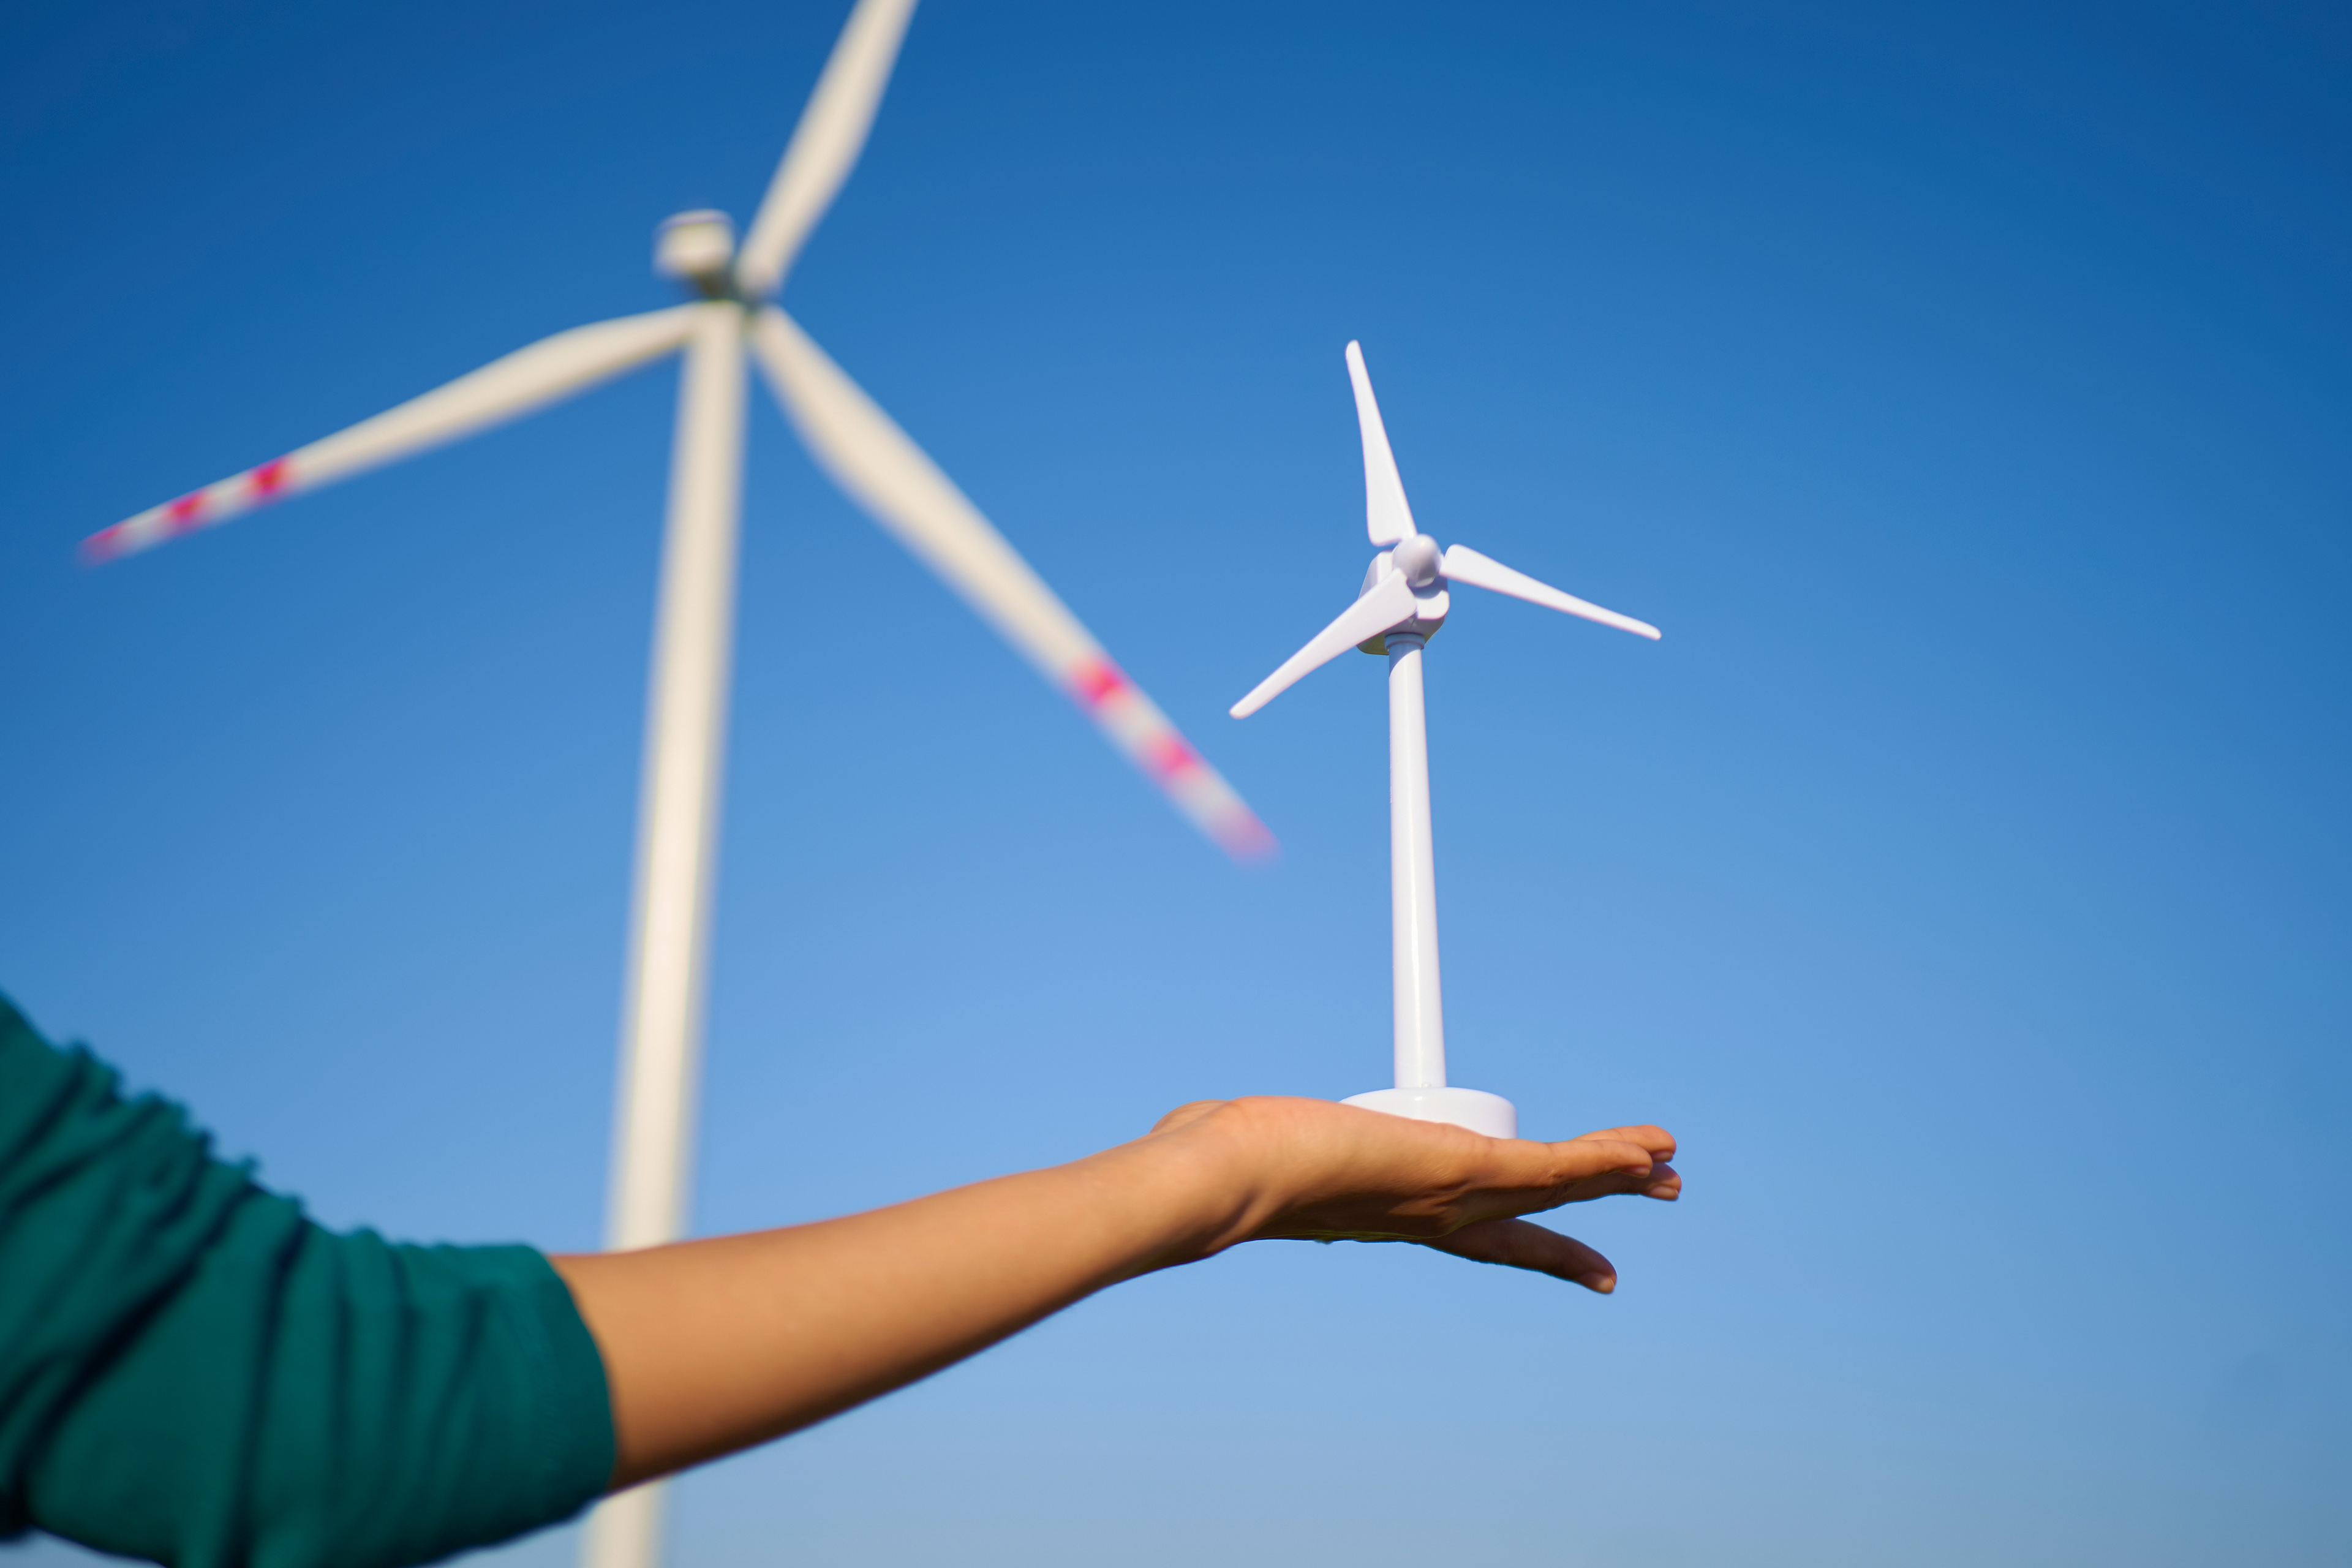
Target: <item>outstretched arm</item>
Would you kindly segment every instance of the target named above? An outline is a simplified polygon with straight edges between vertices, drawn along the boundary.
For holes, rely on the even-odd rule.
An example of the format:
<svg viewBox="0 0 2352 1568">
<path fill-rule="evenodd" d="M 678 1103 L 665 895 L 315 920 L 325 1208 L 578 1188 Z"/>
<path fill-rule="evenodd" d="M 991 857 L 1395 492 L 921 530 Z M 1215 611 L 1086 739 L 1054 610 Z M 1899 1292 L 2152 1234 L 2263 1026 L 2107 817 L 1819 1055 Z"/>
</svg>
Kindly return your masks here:
<svg viewBox="0 0 2352 1568">
<path fill-rule="evenodd" d="M 862 1215 L 778 1230 L 614 1254 L 554 1259 L 604 1356 L 617 1446 L 614 1484 L 621 1487 L 775 1437 L 927 1375 L 1123 1279 L 1206 1258 L 1243 1241 L 1276 1238 L 1402 1240 L 1612 1290 L 1615 1271 L 1597 1251 L 1517 1216 L 1621 1192 L 1672 1200 L 1680 1191 L 1671 1135 L 1651 1126 L 1615 1129 L 1560 1143 L 1497 1139 L 1318 1100 L 1272 1098 L 1193 1103 L 1171 1113 L 1146 1137 L 1068 1164 L 989 1181 Z"/>
</svg>

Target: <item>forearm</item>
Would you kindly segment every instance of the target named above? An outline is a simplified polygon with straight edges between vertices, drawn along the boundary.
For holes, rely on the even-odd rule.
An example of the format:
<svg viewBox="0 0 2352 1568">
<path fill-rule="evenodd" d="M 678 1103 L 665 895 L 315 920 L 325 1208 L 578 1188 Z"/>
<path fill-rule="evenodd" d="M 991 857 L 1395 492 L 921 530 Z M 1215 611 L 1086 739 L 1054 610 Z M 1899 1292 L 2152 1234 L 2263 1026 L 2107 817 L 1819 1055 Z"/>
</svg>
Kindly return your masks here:
<svg viewBox="0 0 2352 1568">
<path fill-rule="evenodd" d="M 1458 1129 L 1305 1099 L 1253 1099 L 1180 1107 L 1147 1137 L 1065 1166 L 994 1180 L 867 1214 L 779 1230 L 625 1253 L 554 1258 L 604 1360 L 615 1441 L 614 1485 L 625 1485 L 777 1436 L 930 1373 L 1113 1283 L 1250 1239 L 1286 1237 L 1422 1240 L 1465 1257 L 1551 1274 L 1606 1293 L 1615 1282 L 1609 1261 L 1575 1240 L 1512 1217 L 1617 1192 L 1675 1196 L 1672 1138 L 1655 1127 L 1616 1129 L 1557 1144 L 1489 1139 Z"/>
<path fill-rule="evenodd" d="M 869 1213 L 784 1229 L 619 1254 L 555 1259 L 604 1356 L 618 1446 L 614 1481 L 621 1486 L 784 1434 L 921 1377 L 992 1343 L 1111 1283 L 1213 1251 L 1247 1224 L 1248 1190 L 1234 1179 L 1214 1137 L 1150 1137 L 1067 1165 L 997 1179 Z"/>
</svg>

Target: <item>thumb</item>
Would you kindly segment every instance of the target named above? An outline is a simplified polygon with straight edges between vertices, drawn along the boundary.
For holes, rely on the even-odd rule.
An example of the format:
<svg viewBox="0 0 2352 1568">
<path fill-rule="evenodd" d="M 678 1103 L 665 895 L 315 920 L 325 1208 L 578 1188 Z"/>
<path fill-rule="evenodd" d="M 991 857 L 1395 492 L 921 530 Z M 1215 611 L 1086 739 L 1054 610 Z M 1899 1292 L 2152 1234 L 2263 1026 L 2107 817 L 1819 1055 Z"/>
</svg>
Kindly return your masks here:
<svg viewBox="0 0 2352 1568">
<path fill-rule="evenodd" d="M 1617 1281 L 1613 1265 L 1600 1252 L 1573 1238 L 1523 1219 L 1510 1218 L 1484 1221 L 1467 1226 L 1444 1237 L 1422 1241 L 1417 1244 L 1475 1261 L 1536 1272 L 1579 1284 L 1603 1295 L 1613 1291 Z"/>
</svg>

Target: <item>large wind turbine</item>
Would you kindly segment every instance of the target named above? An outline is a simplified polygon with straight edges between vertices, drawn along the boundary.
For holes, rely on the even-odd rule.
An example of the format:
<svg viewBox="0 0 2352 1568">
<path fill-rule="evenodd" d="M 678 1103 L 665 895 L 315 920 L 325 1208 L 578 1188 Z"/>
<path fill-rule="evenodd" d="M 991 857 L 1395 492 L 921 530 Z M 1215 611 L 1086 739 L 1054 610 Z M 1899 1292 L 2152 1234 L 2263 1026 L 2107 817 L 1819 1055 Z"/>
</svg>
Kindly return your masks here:
<svg viewBox="0 0 2352 1568">
<path fill-rule="evenodd" d="M 682 213 L 660 226 L 655 267 L 698 296 L 692 303 L 562 331 L 369 420 L 117 523 L 85 542 L 90 559 L 111 560 L 523 415 L 676 352 L 683 355 L 649 692 L 607 1244 L 618 1249 L 675 1239 L 685 1219 L 732 626 L 746 346 L 814 456 L 836 481 L 1078 707 L 1202 831 L 1237 858 L 1265 853 L 1273 840 L 1254 815 L 961 491 L 774 301 L 791 266 L 860 154 L 915 0 L 856 0 L 740 250 L 723 213 Z M 658 1555 L 658 1489 L 644 1487 L 599 1509 L 589 1550 L 599 1568 L 643 1568 Z"/>
<path fill-rule="evenodd" d="M 1311 671 L 1354 647 L 1389 662 L 1394 1088 L 1352 1096 L 1344 1102 L 1415 1119 L 1450 1122 L 1497 1138 L 1517 1136 L 1517 1110 L 1502 1096 L 1447 1084 L 1440 983 L 1423 664 L 1425 647 L 1449 613 L 1448 581 L 1478 586 L 1656 640 L 1658 628 L 1557 590 L 1459 543 L 1444 550 L 1416 528 L 1358 342 L 1345 349 L 1362 440 L 1370 542 L 1381 550 L 1369 566 L 1356 602 L 1229 710 L 1236 720 L 1249 716 Z"/>
</svg>

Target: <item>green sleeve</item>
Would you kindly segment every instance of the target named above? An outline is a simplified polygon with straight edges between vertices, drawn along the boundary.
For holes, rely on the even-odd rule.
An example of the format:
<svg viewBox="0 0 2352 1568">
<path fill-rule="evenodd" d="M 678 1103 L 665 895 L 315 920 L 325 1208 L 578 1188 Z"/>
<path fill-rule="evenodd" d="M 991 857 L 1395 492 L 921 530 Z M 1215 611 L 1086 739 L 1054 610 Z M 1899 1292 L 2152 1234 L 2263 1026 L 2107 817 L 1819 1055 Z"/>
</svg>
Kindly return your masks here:
<svg viewBox="0 0 2352 1568">
<path fill-rule="evenodd" d="M 188 1568 L 394 1568 L 506 1539 L 572 1515 L 602 1490 L 615 1454 L 599 1354 L 560 1277 L 533 1248 L 395 1246 L 370 1231 L 331 1233 L 211 1152 L 178 1107 L 152 1096 L 125 1099 L 117 1075 L 83 1050 L 51 1047 L 0 997 L 0 1539 L 37 1527 L 102 1550 Z"/>
</svg>

